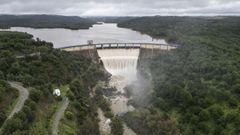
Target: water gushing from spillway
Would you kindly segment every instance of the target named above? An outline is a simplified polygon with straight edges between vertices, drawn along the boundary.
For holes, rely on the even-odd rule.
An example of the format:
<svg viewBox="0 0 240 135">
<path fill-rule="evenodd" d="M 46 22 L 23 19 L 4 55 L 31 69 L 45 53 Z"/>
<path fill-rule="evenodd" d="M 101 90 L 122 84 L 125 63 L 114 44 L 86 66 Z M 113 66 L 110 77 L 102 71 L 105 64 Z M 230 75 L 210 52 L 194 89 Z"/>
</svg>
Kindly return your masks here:
<svg viewBox="0 0 240 135">
<path fill-rule="evenodd" d="M 137 70 L 137 66 L 139 54 L 139 49 L 100 49 L 102 50 L 98 50 L 98 55 L 100 56 L 104 66 L 107 71 L 112 74 L 111 80 L 110 81 L 110 85 L 111 85 L 117 88 L 118 91 L 122 93 L 124 92 L 123 89 L 127 84 L 130 84 L 138 78 L 136 78 Z"/>
<path fill-rule="evenodd" d="M 112 74 L 109 84 L 112 87 L 116 87 L 117 91 L 117 93 L 121 93 L 122 94 L 118 94 L 109 100 L 111 100 L 111 108 L 114 114 L 119 114 L 126 113 L 126 112 L 134 110 L 132 106 L 127 104 L 127 103 L 129 99 L 123 95 L 124 93 L 124 87 L 125 87 L 129 84 L 133 83 L 137 78 L 137 66 L 140 49 L 101 49 L 97 50 L 98 54 L 102 61 L 105 68 L 108 72 Z M 134 132 L 125 125 L 124 126 L 124 135 L 136 135 Z"/>
</svg>

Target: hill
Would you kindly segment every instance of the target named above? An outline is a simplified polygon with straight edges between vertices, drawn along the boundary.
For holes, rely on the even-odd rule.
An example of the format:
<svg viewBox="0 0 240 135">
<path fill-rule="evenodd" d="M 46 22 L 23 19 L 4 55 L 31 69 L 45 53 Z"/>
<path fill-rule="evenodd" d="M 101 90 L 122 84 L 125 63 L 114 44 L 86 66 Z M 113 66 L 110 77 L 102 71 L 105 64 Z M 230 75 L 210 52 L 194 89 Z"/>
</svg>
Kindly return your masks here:
<svg viewBox="0 0 240 135">
<path fill-rule="evenodd" d="M 83 18 L 76 16 L 68 16 L 50 15 L 0 15 L 0 28 L 18 27 L 22 27 L 41 28 L 57 28 L 76 29 L 87 29 L 92 26 L 95 22 L 91 20 Z"/>
<path fill-rule="evenodd" d="M 240 17 L 157 17 L 142 17 L 119 23 L 118 26 L 133 29 L 150 35 L 155 37 L 164 38 L 170 43 L 181 45 L 176 49 L 161 55 L 149 62 L 149 66 L 153 80 L 152 84 L 153 86 L 152 103 L 153 107 L 148 108 L 151 110 L 159 111 L 171 118 L 175 119 L 181 134 L 186 135 L 217 135 L 236 135 L 240 133 L 239 123 L 240 124 L 240 61 Z M 134 121 L 141 123 L 149 118 L 154 117 L 151 113 L 145 120 L 140 119 L 136 120 L 136 116 L 132 113 L 125 116 L 132 129 L 142 129 L 145 127 L 136 127 L 136 124 L 130 123 Z M 149 134 L 153 134 L 160 128 L 154 124 L 154 120 L 151 121 L 145 131 L 150 131 Z M 135 130 L 137 133 L 142 134 L 143 130 Z M 164 134 L 168 134 L 167 130 L 160 130 Z M 131 115 L 133 120 L 130 119 Z"/>
<path fill-rule="evenodd" d="M 72 130 L 79 134 L 83 134 L 87 133 L 91 134 L 95 134 L 99 133 L 97 117 L 97 109 L 95 99 L 90 97 L 90 93 L 95 85 L 101 80 L 105 81 L 108 77 L 102 69 L 100 65 L 96 64 L 90 59 L 84 57 L 77 53 L 70 53 L 56 49 L 54 49 L 52 44 L 45 41 L 36 40 L 32 39 L 33 36 L 26 33 L 14 32 L 0 32 L 0 93 L 0 117 L 1 121 L 0 126 L 6 119 L 10 106 L 16 99 L 17 92 L 8 85 L 6 81 L 13 81 L 22 82 L 24 86 L 29 90 L 29 99 L 26 100 L 22 110 L 7 121 L 3 128 L 4 135 L 18 134 L 23 135 L 33 134 L 44 135 L 51 134 L 52 121 L 53 121 L 55 113 L 63 101 L 68 97 L 70 101 L 66 114 L 74 126 Z M 61 89 L 61 97 L 56 97 L 52 94 L 54 89 L 57 88 Z M 61 130 L 70 130 L 65 125 L 66 129 L 62 128 Z"/>
</svg>

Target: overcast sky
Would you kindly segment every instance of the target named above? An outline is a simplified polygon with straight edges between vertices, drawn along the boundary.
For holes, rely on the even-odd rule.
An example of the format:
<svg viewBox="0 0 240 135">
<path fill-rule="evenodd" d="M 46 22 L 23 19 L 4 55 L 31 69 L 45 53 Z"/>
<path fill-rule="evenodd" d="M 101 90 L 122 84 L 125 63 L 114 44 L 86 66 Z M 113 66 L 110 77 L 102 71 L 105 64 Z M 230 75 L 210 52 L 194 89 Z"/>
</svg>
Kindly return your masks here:
<svg viewBox="0 0 240 135">
<path fill-rule="evenodd" d="M 240 0 L 0 0 L 0 14 L 53 14 L 66 15 L 89 16 L 138 16 L 161 15 L 240 15 Z"/>
</svg>

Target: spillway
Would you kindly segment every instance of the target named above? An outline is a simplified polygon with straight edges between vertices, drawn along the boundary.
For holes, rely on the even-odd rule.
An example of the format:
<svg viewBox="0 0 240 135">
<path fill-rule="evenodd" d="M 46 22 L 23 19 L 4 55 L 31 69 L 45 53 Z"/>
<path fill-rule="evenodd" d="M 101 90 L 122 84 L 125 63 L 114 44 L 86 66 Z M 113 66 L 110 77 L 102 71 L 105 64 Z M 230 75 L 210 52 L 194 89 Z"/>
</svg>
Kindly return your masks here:
<svg viewBox="0 0 240 135">
<path fill-rule="evenodd" d="M 98 50 L 97 51 L 99 56 L 105 68 L 108 72 L 112 74 L 111 79 L 110 77 L 109 85 L 112 87 L 116 87 L 117 91 L 117 93 L 121 93 L 122 94 L 118 94 L 110 99 L 111 101 L 111 108 L 114 114 L 120 114 L 125 113 L 129 111 L 133 111 L 134 109 L 131 105 L 127 105 L 127 103 L 129 99 L 123 95 L 124 93 L 124 87 L 125 87 L 129 84 L 133 83 L 137 78 L 137 66 L 140 50 L 141 49 L 100 49 Z M 137 135 L 133 131 L 124 124 L 124 135 Z"/>
<path fill-rule="evenodd" d="M 130 84 L 138 78 L 136 78 L 137 70 L 137 66 L 140 49 L 101 49 L 97 50 L 99 56 L 105 68 L 108 72 L 112 74 L 112 75 L 110 82 L 110 86 L 111 85 L 117 88 L 118 91 L 122 93 L 124 92 L 123 89 L 127 84 Z"/>
<path fill-rule="evenodd" d="M 117 93 L 121 93 L 122 94 L 118 94 L 110 99 L 111 101 L 111 108 L 114 114 L 119 114 L 126 113 L 126 112 L 134 110 L 135 109 L 131 106 L 127 105 L 127 103 L 129 99 L 124 96 L 124 87 L 125 87 L 129 84 L 133 83 L 137 78 L 137 66 L 140 49 L 98 49 L 97 51 L 100 58 L 103 64 L 105 69 L 112 75 L 110 79 L 109 84 L 111 87 L 115 87 L 117 89 Z"/>
<path fill-rule="evenodd" d="M 102 49 L 98 50 L 98 55 L 100 56 L 105 68 L 109 72 L 113 75 L 122 75 L 122 73 L 126 73 L 132 71 L 135 75 L 136 73 L 137 62 L 139 55 L 139 49 Z"/>
</svg>

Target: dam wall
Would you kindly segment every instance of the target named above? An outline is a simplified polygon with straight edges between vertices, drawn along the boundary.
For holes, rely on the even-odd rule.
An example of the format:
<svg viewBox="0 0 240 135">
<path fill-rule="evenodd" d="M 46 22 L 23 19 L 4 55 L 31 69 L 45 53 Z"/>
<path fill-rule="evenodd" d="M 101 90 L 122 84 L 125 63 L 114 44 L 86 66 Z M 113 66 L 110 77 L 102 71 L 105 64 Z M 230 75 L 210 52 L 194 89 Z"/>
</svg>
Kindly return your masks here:
<svg viewBox="0 0 240 135">
<path fill-rule="evenodd" d="M 77 53 L 85 57 L 92 59 L 93 61 L 98 63 L 99 61 L 99 56 L 97 52 L 96 46 L 80 46 L 76 47 L 69 47 L 62 49 L 61 47 L 60 50 L 61 50 L 73 53 Z"/>
<path fill-rule="evenodd" d="M 103 43 L 101 44 L 92 44 L 71 46 L 60 48 L 59 49 L 66 51 L 75 53 L 79 53 L 84 56 L 91 59 L 96 62 L 100 62 L 100 58 L 98 52 L 98 50 L 105 50 L 109 52 L 110 53 L 114 51 L 115 53 L 118 52 L 116 49 L 118 50 L 125 49 L 139 49 L 140 51 L 138 60 L 141 61 L 145 59 L 150 59 L 155 57 L 155 56 L 165 52 L 169 50 L 174 49 L 177 47 L 175 46 L 164 44 L 145 43 Z M 132 55 L 130 54 L 126 54 L 126 56 L 128 55 Z"/>
</svg>

